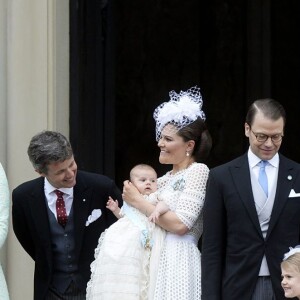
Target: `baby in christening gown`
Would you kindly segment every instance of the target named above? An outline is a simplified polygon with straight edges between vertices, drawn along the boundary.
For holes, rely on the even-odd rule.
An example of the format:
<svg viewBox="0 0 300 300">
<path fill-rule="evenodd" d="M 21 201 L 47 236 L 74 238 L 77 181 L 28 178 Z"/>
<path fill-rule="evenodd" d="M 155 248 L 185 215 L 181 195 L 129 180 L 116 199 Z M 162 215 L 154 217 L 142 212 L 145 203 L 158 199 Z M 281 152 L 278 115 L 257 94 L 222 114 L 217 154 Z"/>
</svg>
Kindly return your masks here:
<svg viewBox="0 0 300 300">
<path fill-rule="evenodd" d="M 165 231 L 150 220 L 154 220 L 169 209 L 167 205 L 157 197 L 157 175 L 154 169 L 150 165 L 141 164 L 134 167 L 130 173 L 130 180 L 147 200 L 156 206 L 154 211 L 148 219 L 145 215 L 125 202 L 121 209 L 118 206 L 118 202 L 110 198 L 106 206 L 120 219 L 109 227 L 105 232 L 101 234 L 95 253 L 95 259 L 91 265 L 91 278 L 87 285 L 87 300 L 108 300 L 112 299 L 121 300 L 143 300 L 152 299 L 154 294 L 154 285 L 156 278 L 158 263 L 165 235 Z"/>
</svg>

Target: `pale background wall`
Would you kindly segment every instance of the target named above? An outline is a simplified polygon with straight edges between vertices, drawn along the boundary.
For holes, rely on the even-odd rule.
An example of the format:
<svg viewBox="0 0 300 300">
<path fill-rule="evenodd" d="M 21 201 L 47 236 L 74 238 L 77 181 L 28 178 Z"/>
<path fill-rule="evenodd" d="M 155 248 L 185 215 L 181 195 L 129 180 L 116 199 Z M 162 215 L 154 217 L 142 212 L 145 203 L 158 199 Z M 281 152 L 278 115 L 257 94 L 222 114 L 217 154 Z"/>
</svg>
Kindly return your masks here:
<svg viewBox="0 0 300 300">
<path fill-rule="evenodd" d="M 7 53 L 6 48 L 6 5 L 6 1 L 0 0 L 0 136 L 1 140 L 0 147 L 0 160 L 5 170 L 7 165 L 6 150 L 6 143 L 7 139 L 6 138 L 7 124 L 6 112 L 7 108 L 6 101 L 7 92 L 6 83 L 6 69 L 7 71 L 6 57 Z M 0 261 L 4 270 L 6 270 L 6 250 L 5 245 L 0 252 Z"/>
<path fill-rule="evenodd" d="M 1 139 L 0 148 L 0 160 L 6 172 L 11 190 L 21 183 L 37 176 L 29 162 L 26 152 L 30 138 L 36 133 L 45 129 L 56 130 L 68 136 L 69 128 L 69 0 L 0 0 L 0 135 Z M 33 299 L 33 262 L 21 247 L 15 237 L 10 226 L 6 247 L 2 251 L 0 259 L 5 271 L 8 286 L 11 300 L 28 300 Z"/>
</svg>

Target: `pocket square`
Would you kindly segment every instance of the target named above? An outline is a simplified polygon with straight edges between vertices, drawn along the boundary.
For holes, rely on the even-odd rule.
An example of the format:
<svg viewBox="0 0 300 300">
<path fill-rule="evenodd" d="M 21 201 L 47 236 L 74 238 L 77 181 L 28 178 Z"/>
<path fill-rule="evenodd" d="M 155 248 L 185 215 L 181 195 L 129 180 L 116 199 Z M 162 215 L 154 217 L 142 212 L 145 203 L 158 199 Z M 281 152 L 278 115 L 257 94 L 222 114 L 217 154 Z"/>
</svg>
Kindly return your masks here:
<svg viewBox="0 0 300 300">
<path fill-rule="evenodd" d="M 102 214 L 102 213 L 101 209 L 94 209 L 91 214 L 88 218 L 86 222 L 85 226 L 89 226 L 92 222 L 96 221 Z"/>
<path fill-rule="evenodd" d="M 293 190 L 295 189 L 291 189 L 289 196 L 289 198 L 300 197 L 300 193 L 297 193 Z"/>
</svg>

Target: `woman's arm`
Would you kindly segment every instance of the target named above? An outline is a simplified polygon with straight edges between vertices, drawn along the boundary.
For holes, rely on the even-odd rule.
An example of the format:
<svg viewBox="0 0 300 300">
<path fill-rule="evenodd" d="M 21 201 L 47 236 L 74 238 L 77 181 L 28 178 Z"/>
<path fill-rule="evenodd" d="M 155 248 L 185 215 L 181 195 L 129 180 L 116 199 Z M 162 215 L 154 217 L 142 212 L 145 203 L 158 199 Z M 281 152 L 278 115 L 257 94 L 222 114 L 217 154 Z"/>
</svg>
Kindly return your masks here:
<svg viewBox="0 0 300 300">
<path fill-rule="evenodd" d="M 176 213 L 172 211 L 169 211 L 162 215 L 161 215 L 159 219 L 155 221 L 156 224 L 168 231 L 179 235 L 184 235 L 189 229 L 178 217 Z"/>
<path fill-rule="evenodd" d="M 144 199 L 137 189 L 131 182 L 127 180 L 128 181 L 124 181 L 123 192 L 122 196 L 125 201 L 132 206 L 139 210 L 148 217 L 149 217 L 156 207 Z M 185 234 L 188 230 L 188 228 L 177 216 L 174 212 L 168 211 L 159 218 L 155 223 L 166 230 L 170 232 L 175 233 L 181 235 Z"/>
</svg>

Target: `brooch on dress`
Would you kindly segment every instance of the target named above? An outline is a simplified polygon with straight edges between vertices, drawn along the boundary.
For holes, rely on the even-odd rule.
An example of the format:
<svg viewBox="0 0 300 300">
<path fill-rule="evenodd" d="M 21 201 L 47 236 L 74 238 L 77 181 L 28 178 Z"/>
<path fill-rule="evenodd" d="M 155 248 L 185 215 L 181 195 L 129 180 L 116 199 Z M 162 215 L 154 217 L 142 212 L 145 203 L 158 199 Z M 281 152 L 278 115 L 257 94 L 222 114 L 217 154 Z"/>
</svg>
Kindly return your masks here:
<svg viewBox="0 0 300 300">
<path fill-rule="evenodd" d="M 148 230 L 145 229 L 141 231 L 141 240 L 142 244 L 145 249 L 151 250 L 153 245 L 153 240 L 152 240 L 150 235 L 148 231 Z"/>
<path fill-rule="evenodd" d="M 179 190 L 177 191 L 182 191 L 184 189 L 185 185 L 185 181 L 182 177 L 181 179 L 178 179 L 172 186 L 174 191 Z"/>
</svg>

